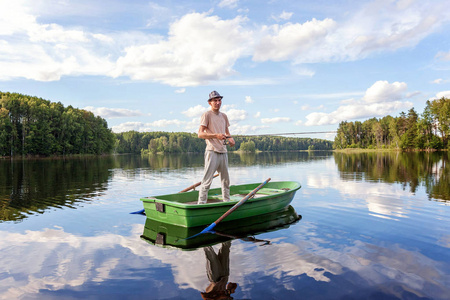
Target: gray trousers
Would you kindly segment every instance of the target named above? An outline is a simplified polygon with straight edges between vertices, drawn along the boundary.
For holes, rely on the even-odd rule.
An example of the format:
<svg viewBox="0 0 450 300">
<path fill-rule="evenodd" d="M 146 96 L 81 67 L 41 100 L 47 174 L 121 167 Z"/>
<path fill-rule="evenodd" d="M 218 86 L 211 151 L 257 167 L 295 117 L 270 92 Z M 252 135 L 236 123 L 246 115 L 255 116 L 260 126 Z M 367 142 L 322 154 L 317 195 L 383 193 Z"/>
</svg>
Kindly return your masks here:
<svg viewBox="0 0 450 300">
<path fill-rule="evenodd" d="M 205 167 L 204 176 L 202 180 L 201 185 L 199 192 L 198 204 L 203 204 L 207 203 L 208 192 L 212 183 L 213 177 L 216 171 L 220 174 L 222 194 L 223 201 L 230 201 L 230 182 L 228 170 L 228 158 L 227 153 L 219 153 L 212 151 L 205 151 Z"/>
<path fill-rule="evenodd" d="M 215 282 L 215 283 L 219 282 L 221 278 L 226 277 L 225 284 L 222 290 L 225 290 L 225 286 L 228 280 L 229 272 L 230 274 L 229 267 L 229 258 L 231 243 L 231 241 L 228 241 L 221 244 L 221 247 L 217 254 L 215 252 L 212 246 L 205 247 L 204 250 L 206 256 L 207 266 L 207 275 L 210 282 Z"/>
</svg>

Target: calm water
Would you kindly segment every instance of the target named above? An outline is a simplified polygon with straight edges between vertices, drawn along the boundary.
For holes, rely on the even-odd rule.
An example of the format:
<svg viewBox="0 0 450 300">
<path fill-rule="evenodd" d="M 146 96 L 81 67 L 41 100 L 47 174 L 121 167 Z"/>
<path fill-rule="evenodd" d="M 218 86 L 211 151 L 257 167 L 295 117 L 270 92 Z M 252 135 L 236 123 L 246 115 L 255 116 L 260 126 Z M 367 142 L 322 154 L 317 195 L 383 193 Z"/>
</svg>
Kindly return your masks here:
<svg viewBox="0 0 450 300">
<path fill-rule="evenodd" d="M 232 296 L 236 299 L 450 299 L 450 153 L 375 154 L 307 153 L 280 153 L 276 154 L 242 155 L 230 154 L 230 173 L 233 184 L 261 182 L 269 177 L 274 181 L 293 180 L 302 184 L 287 212 L 261 219 L 235 224 L 219 224 L 227 235 L 237 236 L 228 243 L 229 237 L 208 235 L 208 243 L 218 243 L 211 248 L 201 247 L 187 251 L 178 248 L 156 246 L 140 236 L 158 225 L 147 223 L 145 216 L 128 214 L 142 208 L 139 197 L 177 192 L 199 181 L 203 172 L 203 155 L 158 156 L 154 157 L 128 156 L 57 160 L 0 160 L 0 299 L 199 299 L 210 283 L 207 274 L 207 255 L 221 251 L 229 261 L 229 281 L 238 285 Z M 218 186 L 219 180 L 215 179 L 214 186 Z M 291 222 L 296 215 L 300 220 Z"/>
</svg>

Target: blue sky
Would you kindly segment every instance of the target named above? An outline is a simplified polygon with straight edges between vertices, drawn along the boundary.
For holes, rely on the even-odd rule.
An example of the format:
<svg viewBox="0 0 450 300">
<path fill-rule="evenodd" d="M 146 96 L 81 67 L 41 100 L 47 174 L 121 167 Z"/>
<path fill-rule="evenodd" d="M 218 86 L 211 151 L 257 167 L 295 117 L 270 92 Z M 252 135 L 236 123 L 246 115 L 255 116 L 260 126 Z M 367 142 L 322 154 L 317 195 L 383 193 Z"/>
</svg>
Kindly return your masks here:
<svg viewBox="0 0 450 300">
<path fill-rule="evenodd" d="M 394 116 L 413 107 L 422 114 L 427 100 L 450 95 L 450 1 L 385 0 L 369 1 L 298 1 L 286 0 L 149 1 L 111 0 L 107 1 L 65 0 L 0 0 L 0 91 L 22 93 L 89 110 L 105 118 L 114 132 L 133 130 L 144 131 L 176 131 L 197 132 L 200 116 L 208 107 L 207 100 L 209 92 L 216 90 L 224 96 L 221 110 L 229 115 L 232 134 L 268 134 L 300 132 L 335 131 L 341 121 L 362 121 L 373 117 Z M 333 139 L 335 134 L 310 134 L 305 136 Z"/>
</svg>

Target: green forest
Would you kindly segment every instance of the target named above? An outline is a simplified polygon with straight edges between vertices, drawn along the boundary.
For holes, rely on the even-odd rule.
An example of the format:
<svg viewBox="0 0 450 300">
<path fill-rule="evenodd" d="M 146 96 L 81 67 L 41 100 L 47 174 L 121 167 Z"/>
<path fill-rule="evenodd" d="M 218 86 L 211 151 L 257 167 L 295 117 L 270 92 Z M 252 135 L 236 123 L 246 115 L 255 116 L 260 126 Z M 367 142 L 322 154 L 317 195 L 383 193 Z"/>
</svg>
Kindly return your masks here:
<svg viewBox="0 0 450 300">
<path fill-rule="evenodd" d="M 198 138 L 197 133 L 173 132 L 144 132 L 130 131 L 116 134 L 117 141 L 115 151 L 117 153 L 141 153 L 145 154 L 164 153 L 174 153 L 203 152 L 205 149 L 205 140 Z M 332 150 L 333 143 L 327 140 L 307 138 L 289 138 L 278 136 L 234 136 L 236 143 L 235 147 L 229 148 L 230 152 L 239 150 L 245 152 L 266 151 L 286 151 L 309 150 Z"/>
<path fill-rule="evenodd" d="M 115 136 L 108 127 L 107 122 L 102 118 L 88 111 L 71 107 L 73 106 L 64 107 L 60 102 L 56 103 L 36 97 L 29 96 L 16 93 L 6 93 L 0 92 L 0 156 L 17 156 L 21 155 L 40 156 L 76 154 L 96 154 L 111 153 L 115 142 Z"/>
<path fill-rule="evenodd" d="M 426 106 L 423 113 L 420 115 L 412 108 L 406 113 L 402 112 L 398 117 L 393 117 L 389 115 L 379 119 L 372 118 L 362 122 L 357 121 L 353 122 L 340 122 L 334 142 L 334 149 L 358 148 L 367 149 L 385 149 L 414 150 L 431 150 L 450 149 L 449 141 L 450 131 L 450 99 L 442 98 L 426 102 Z"/>
<path fill-rule="evenodd" d="M 77 154 L 136 153 L 150 154 L 155 153 L 196 153 L 203 152 L 205 148 L 205 141 L 198 138 L 196 133 L 176 132 L 142 132 L 132 131 L 114 134 L 104 119 L 86 110 L 63 106 L 60 102 L 55 103 L 41 98 L 14 93 L 0 93 L 0 156 L 40 156 Z M 402 112 L 398 117 L 386 116 L 380 119 L 372 118 L 362 122 L 358 121 L 352 122 L 343 121 L 339 125 L 334 142 L 321 139 L 260 135 L 262 136 L 233 136 L 237 144 L 230 151 L 254 152 L 261 151 L 327 150 L 352 148 L 373 149 L 428 150 L 450 149 L 450 100 L 446 98 L 427 101 L 424 111 L 420 116 L 412 107 L 407 113 Z"/>
</svg>

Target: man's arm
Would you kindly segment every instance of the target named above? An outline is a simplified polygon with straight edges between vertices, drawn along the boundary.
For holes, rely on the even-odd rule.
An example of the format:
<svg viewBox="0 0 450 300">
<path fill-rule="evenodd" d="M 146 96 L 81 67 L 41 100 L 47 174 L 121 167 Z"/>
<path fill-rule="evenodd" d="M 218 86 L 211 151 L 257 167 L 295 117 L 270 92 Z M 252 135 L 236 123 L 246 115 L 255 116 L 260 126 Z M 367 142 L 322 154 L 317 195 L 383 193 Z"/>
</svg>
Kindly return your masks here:
<svg viewBox="0 0 450 300">
<path fill-rule="evenodd" d="M 217 134 L 213 133 L 207 133 L 206 131 L 207 127 L 201 125 L 199 128 L 198 133 L 198 137 L 204 139 L 214 139 L 225 140 L 227 135 L 226 134 L 218 133 Z M 228 130 L 227 131 L 228 133 Z M 234 140 L 233 141 L 234 143 Z"/>
</svg>

